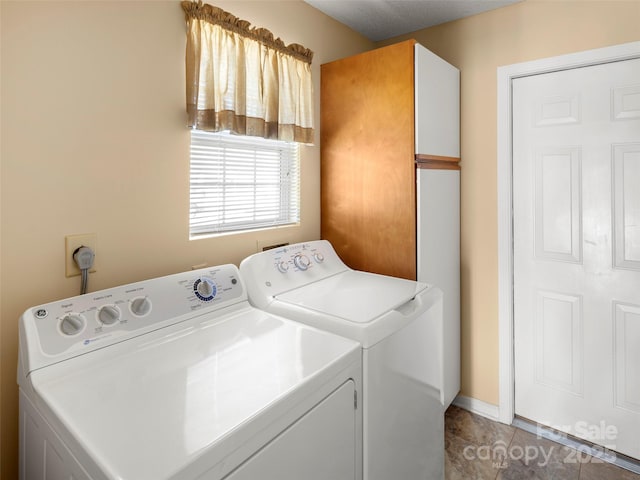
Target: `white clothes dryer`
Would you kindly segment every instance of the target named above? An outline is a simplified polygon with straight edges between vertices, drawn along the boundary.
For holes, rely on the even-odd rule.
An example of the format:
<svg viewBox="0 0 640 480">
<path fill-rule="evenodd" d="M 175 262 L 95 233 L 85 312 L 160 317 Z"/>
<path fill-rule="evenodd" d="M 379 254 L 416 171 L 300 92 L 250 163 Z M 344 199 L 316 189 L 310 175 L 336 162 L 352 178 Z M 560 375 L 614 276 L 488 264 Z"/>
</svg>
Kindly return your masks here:
<svg viewBox="0 0 640 480">
<path fill-rule="evenodd" d="M 252 308 L 236 266 L 225 265 L 144 281 L 29 308 L 20 319 L 20 353 L 18 375 L 20 390 L 20 479 L 129 480 L 238 480 L 361 479 L 361 413 L 354 401 L 361 388 L 361 360 L 359 343 Z"/>
<path fill-rule="evenodd" d="M 423 283 L 353 270 L 344 265 L 328 241 L 312 241 L 282 247 L 255 254 L 241 261 L 240 270 L 246 282 L 250 301 L 260 309 L 357 340 L 362 345 L 363 391 L 363 471 L 365 480 L 405 479 L 409 480 L 440 479 L 444 478 L 444 407 L 442 350 L 443 346 L 443 295 L 440 289 Z"/>
</svg>

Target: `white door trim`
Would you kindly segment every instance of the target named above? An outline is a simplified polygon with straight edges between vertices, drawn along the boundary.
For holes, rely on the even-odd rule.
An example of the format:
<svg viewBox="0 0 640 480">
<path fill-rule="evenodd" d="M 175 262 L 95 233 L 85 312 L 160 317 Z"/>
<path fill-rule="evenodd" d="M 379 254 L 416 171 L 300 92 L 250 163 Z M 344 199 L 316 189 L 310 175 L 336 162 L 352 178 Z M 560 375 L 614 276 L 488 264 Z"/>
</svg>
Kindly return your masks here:
<svg viewBox="0 0 640 480">
<path fill-rule="evenodd" d="M 513 244 L 512 203 L 512 97 L 511 82 L 515 78 L 611 62 L 640 58 L 640 41 L 619 45 L 500 67 L 497 70 L 497 144 L 498 220 L 498 288 L 499 352 L 499 420 L 504 423 L 511 424 L 515 413 L 514 386 L 513 305 Z"/>
</svg>

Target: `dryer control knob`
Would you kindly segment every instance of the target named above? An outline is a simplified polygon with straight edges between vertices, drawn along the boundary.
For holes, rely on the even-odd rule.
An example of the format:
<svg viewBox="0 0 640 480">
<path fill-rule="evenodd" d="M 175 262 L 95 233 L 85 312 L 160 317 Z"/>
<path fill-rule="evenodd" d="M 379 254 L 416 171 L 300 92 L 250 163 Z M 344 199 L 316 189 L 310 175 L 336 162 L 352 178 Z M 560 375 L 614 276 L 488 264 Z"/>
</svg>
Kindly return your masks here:
<svg viewBox="0 0 640 480">
<path fill-rule="evenodd" d="M 199 299 L 205 301 L 209 301 L 213 299 L 216 295 L 217 291 L 216 287 L 212 280 L 208 278 L 199 278 L 194 284 L 194 292 Z"/>
<path fill-rule="evenodd" d="M 131 301 L 130 308 L 132 313 L 137 316 L 144 316 L 148 314 L 151 310 L 152 305 L 150 300 L 146 297 L 138 297 Z"/>
<path fill-rule="evenodd" d="M 289 268 L 289 264 L 285 261 L 281 261 L 277 263 L 277 266 L 278 270 L 282 273 L 286 273 L 287 272 Z"/>
<path fill-rule="evenodd" d="M 311 263 L 310 259 L 305 255 L 299 254 L 294 257 L 294 263 L 297 268 L 301 270 L 307 270 Z"/>
<path fill-rule="evenodd" d="M 74 313 L 70 313 L 63 317 L 60 323 L 60 331 L 65 335 L 69 336 L 73 336 L 79 333 L 84 329 L 86 322 L 84 318 L 81 314 Z"/>
<path fill-rule="evenodd" d="M 324 260 L 325 259 L 323 254 L 320 252 L 315 252 L 313 255 L 313 257 L 317 263 L 322 263 Z"/>
<path fill-rule="evenodd" d="M 120 318 L 120 312 L 119 308 L 114 305 L 105 305 L 99 309 L 98 314 L 98 320 L 104 325 L 112 325 L 116 323 Z"/>
</svg>

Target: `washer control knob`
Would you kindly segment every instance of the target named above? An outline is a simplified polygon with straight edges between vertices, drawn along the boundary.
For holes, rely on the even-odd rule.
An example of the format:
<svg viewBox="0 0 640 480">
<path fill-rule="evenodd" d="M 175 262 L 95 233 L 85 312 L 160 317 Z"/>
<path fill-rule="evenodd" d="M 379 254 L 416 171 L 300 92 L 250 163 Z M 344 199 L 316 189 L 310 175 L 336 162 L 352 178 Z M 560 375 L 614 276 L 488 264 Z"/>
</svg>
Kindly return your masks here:
<svg viewBox="0 0 640 480">
<path fill-rule="evenodd" d="M 311 262 L 307 256 L 302 254 L 299 254 L 294 257 L 294 263 L 297 268 L 301 270 L 307 270 L 311 263 Z"/>
<path fill-rule="evenodd" d="M 146 297 L 137 297 L 131 301 L 130 308 L 132 313 L 137 316 L 144 316 L 148 314 L 151 310 L 152 305 L 150 300 Z"/>
<path fill-rule="evenodd" d="M 212 280 L 205 277 L 197 279 L 194 283 L 193 288 L 195 294 L 199 299 L 204 301 L 208 301 L 212 300 L 215 296 L 217 292 L 216 286 Z"/>
<path fill-rule="evenodd" d="M 288 262 L 284 261 L 280 261 L 277 263 L 277 267 L 278 269 L 281 273 L 285 273 L 288 271 L 289 267 L 289 266 Z"/>
<path fill-rule="evenodd" d="M 120 318 L 120 311 L 118 307 L 114 305 L 105 305 L 99 309 L 98 314 L 98 320 L 104 325 L 112 325 L 116 323 Z"/>
<path fill-rule="evenodd" d="M 78 334 L 85 328 L 86 322 L 84 318 L 81 314 L 75 313 L 70 313 L 63 317 L 60 323 L 60 330 L 64 335 L 69 336 L 73 336 Z"/>
<path fill-rule="evenodd" d="M 318 263 L 322 263 L 324 260 L 325 259 L 323 254 L 320 252 L 315 252 L 313 255 L 314 260 Z"/>
</svg>

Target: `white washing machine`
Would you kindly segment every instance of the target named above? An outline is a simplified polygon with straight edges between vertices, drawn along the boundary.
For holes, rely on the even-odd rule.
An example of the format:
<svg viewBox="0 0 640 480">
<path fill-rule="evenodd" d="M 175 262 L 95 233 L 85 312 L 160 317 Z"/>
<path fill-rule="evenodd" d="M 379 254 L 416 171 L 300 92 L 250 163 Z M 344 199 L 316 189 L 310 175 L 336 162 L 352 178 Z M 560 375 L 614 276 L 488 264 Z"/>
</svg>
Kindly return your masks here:
<svg viewBox="0 0 640 480">
<path fill-rule="evenodd" d="M 363 475 L 365 480 L 431 480 L 444 478 L 444 407 L 442 347 L 443 343 L 443 296 L 441 290 L 423 283 L 353 270 L 344 265 L 328 241 L 313 241 L 278 248 L 255 254 L 242 261 L 240 270 L 246 282 L 250 301 L 258 308 L 345 336 L 361 343 L 363 362 Z"/>
<path fill-rule="evenodd" d="M 361 411 L 356 402 L 361 386 L 361 354 L 357 342 L 263 312 L 250 305 L 236 266 L 224 265 L 113 288 L 31 308 L 21 316 L 18 380 L 20 388 L 20 479 L 25 480 L 117 480 L 210 480 L 361 479 Z"/>
</svg>

